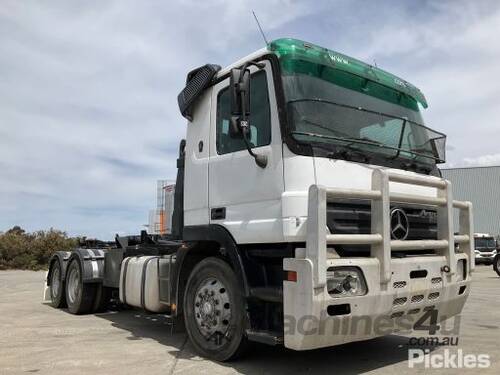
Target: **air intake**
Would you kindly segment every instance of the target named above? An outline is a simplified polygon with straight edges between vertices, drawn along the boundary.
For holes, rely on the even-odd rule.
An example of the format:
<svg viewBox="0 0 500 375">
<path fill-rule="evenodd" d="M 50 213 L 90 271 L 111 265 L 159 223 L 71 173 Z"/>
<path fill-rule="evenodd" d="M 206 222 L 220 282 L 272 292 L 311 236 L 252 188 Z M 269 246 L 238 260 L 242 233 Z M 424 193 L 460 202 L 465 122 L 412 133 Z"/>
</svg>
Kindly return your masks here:
<svg viewBox="0 0 500 375">
<path fill-rule="evenodd" d="M 220 66 L 212 64 L 207 64 L 188 73 L 185 87 L 178 96 L 178 103 L 181 114 L 190 121 L 192 121 L 192 106 L 201 93 L 211 84 L 213 78 L 221 68 Z"/>
</svg>

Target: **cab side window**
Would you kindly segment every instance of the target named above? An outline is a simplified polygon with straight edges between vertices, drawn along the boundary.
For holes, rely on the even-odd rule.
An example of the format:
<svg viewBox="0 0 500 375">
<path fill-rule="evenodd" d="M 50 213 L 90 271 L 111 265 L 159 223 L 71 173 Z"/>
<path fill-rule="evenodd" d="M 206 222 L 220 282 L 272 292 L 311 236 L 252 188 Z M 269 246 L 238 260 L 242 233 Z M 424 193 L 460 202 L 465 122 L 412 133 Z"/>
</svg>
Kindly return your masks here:
<svg viewBox="0 0 500 375">
<path fill-rule="evenodd" d="M 251 129 L 249 139 L 252 147 L 257 147 L 270 144 L 271 138 L 271 130 L 270 109 L 267 80 L 265 71 L 260 71 L 251 75 L 250 102 L 250 116 L 249 121 Z M 240 138 L 232 138 L 229 134 L 229 128 L 231 115 L 230 94 L 229 89 L 225 88 L 219 92 L 217 99 L 216 138 L 216 148 L 218 154 L 226 154 L 246 149 L 244 141 Z"/>
</svg>

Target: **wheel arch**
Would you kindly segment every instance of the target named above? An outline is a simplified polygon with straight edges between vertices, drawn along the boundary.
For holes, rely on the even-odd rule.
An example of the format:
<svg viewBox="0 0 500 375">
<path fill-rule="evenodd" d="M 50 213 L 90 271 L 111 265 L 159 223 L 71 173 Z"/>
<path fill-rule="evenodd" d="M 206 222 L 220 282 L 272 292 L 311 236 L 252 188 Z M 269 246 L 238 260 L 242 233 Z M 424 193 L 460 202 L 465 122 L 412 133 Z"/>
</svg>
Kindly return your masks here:
<svg viewBox="0 0 500 375">
<path fill-rule="evenodd" d="M 184 227 L 183 238 L 187 245 L 181 247 L 177 252 L 176 266 L 172 286 L 172 293 L 177 303 L 177 309 L 172 313 L 179 314 L 182 312 L 182 303 L 187 279 L 193 268 L 203 259 L 213 256 L 219 257 L 228 263 L 235 273 L 236 277 L 245 297 L 249 297 L 249 287 L 243 261 L 237 245 L 231 234 L 222 225 L 211 225 L 189 226 Z"/>
</svg>

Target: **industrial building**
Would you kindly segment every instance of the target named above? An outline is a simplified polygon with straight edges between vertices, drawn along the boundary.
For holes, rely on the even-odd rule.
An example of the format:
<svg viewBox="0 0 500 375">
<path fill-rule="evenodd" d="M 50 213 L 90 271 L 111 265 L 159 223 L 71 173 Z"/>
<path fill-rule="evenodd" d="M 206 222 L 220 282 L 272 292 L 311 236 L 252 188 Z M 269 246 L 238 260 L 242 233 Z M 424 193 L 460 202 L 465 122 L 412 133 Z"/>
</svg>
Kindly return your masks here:
<svg viewBox="0 0 500 375">
<path fill-rule="evenodd" d="M 474 232 L 489 233 L 498 238 L 500 234 L 500 166 L 488 166 L 486 167 L 477 167 L 459 168 L 441 169 L 443 177 L 451 181 L 453 188 L 453 195 L 455 200 L 465 200 L 473 202 L 474 216 Z"/>
</svg>

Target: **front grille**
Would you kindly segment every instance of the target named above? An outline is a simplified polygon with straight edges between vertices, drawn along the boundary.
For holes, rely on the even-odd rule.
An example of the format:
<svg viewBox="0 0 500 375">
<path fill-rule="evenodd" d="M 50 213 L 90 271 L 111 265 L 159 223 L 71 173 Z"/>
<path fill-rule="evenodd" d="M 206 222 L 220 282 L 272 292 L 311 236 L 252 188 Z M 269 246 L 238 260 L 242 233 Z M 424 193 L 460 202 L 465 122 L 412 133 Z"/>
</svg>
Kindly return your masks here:
<svg viewBox="0 0 500 375">
<path fill-rule="evenodd" d="M 436 277 L 431 279 L 431 283 L 434 285 L 439 284 L 441 284 L 442 280 L 442 278 L 440 277 Z"/>
<path fill-rule="evenodd" d="M 406 303 L 407 302 L 407 298 L 405 297 L 399 297 L 401 298 L 397 298 L 393 300 L 393 305 L 396 306 L 402 305 Z"/>
<path fill-rule="evenodd" d="M 331 233 L 338 234 L 371 234 L 371 205 L 369 200 L 340 200 L 327 203 L 327 225 Z M 408 218 L 409 226 L 409 232 L 406 240 L 419 240 L 424 239 L 433 240 L 437 240 L 437 218 L 435 209 L 422 206 L 413 206 L 392 204 L 391 209 L 396 208 L 400 208 L 404 210 Z M 369 251 L 369 246 L 352 245 L 348 246 L 344 245 L 338 247 L 340 251 L 340 255 L 347 256 L 349 252 L 364 252 Z M 342 252 L 347 252 L 347 254 L 342 254 Z"/>
<path fill-rule="evenodd" d="M 394 282 L 393 284 L 393 288 L 398 289 L 398 288 L 402 288 L 406 287 L 407 284 L 406 281 L 397 281 L 399 282 Z"/>
<path fill-rule="evenodd" d="M 424 298 L 424 296 L 422 295 L 413 295 L 411 299 L 411 303 L 417 303 L 421 302 Z"/>
<path fill-rule="evenodd" d="M 440 294 L 439 292 L 432 292 L 434 293 L 430 293 L 428 296 L 429 301 L 430 300 L 434 300 L 439 298 Z"/>
</svg>

